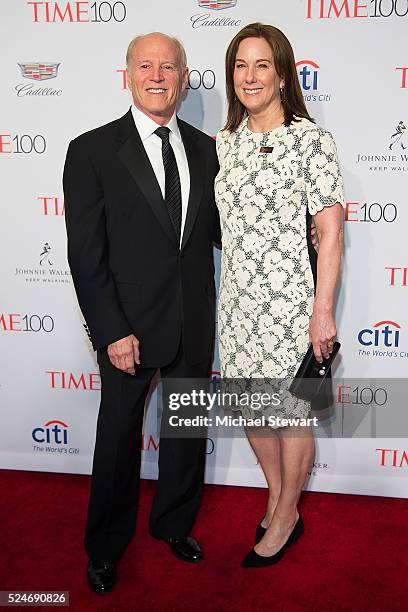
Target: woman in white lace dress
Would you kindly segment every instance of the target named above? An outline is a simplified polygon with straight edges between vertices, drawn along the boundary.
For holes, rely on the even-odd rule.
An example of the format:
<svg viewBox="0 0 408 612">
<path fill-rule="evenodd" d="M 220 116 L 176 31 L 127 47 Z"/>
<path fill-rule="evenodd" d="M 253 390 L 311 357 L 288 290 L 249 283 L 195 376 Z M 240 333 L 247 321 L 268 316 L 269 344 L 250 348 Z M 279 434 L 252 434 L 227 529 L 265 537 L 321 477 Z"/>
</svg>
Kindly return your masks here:
<svg viewBox="0 0 408 612">
<path fill-rule="evenodd" d="M 220 214 L 223 246 L 219 304 L 219 338 L 222 377 L 230 379 L 289 379 L 295 375 L 311 341 L 318 360 L 331 352 L 336 333 L 334 314 L 334 294 L 341 261 L 344 195 L 335 144 L 330 133 L 314 124 L 306 109 L 299 83 L 292 48 L 284 34 L 272 26 L 252 24 L 240 31 L 229 45 L 226 58 L 226 76 L 228 115 L 226 126 L 216 137 L 220 168 L 215 185 L 216 199 Z M 257 544 L 242 562 L 245 567 L 275 564 L 303 531 L 303 523 L 297 511 L 297 503 L 314 455 L 314 440 L 310 428 L 271 429 L 268 437 L 249 430 L 247 436 L 265 474 L 269 489 L 269 496 L 265 516 L 257 528 Z M 310 410 L 310 403 L 292 398 L 286 401 L 275 411 L 276 416 L 306 418 Z M 313 217 L 320 242 L 318 259 L 310 243 L 310 224 Z"/>
</svg>

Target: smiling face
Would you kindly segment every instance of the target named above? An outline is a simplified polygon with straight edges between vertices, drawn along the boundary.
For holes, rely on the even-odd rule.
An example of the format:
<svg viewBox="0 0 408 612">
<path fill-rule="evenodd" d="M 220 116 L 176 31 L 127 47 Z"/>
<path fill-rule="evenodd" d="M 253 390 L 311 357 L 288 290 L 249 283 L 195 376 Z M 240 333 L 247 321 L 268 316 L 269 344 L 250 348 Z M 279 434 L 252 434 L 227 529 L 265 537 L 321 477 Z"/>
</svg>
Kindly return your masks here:
<svg viewBox="0 0 408 612">
<path fill-rule="evenodd" d="M 179 50 L 173 40 L 163 35 L 157 34 L 150 34 L 139 39 L 134 45 L 127 71 L 128 86 L 132 93 L 134 104 L 141 111 L 159 124 L 164 125 L 168 122 L 173 114 L 182 91 L 186 88 L 188 76 L 188 69 L 182 66 Z"/>
<path fill-rule="evenodd" d="M 235 93 L 250 115 L 268 112 L 275 109 L 281 112 L 280 87 L 284 87 L 284 80 L 280 78 L 275 69 L 271 48 L 264 38 L 251 37 L 243 40 L 239 45 L 236 56 L 233 76 Z"/>
</svg>

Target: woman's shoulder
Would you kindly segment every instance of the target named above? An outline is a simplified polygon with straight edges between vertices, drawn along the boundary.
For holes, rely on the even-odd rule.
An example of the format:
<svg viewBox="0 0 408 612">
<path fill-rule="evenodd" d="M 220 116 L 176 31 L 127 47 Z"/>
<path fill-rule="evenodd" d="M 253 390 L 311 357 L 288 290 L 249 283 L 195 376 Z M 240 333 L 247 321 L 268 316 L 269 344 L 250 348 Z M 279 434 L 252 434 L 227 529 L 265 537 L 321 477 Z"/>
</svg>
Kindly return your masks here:
<svg viewBox="0 0 408 612">
<path fill-rule="evenodd" d="M 292 121 L 291 128 L 293 130 L 293 134 L 298 136 L 299 148 L 301 153 L 308 155 L 310 151 L 316 152 L 320 151 L 328 154 L 332 154 L 336 153 L 336 144 L 331 132 L 325 128 L 305 118 L 302 118 L 297 121 Z"/>
<path fill-rule="evenodd" d="M 225 129 L 221 129 L 217 132 L 215 140 L 216 144 L 216 149 L 219 160 L 220 159 L 224 152 L 225 145 L 227 141 L 227 137 L 228 133 Z"/>
<path fill-rule="evenodd" d="M 232 133 L 228 131 L 223 128 L 219 130 L 216 135 L 216 141 L 219 142 L 227 140 L 231 134 Z"/>
<path fill-rule="evenodd" d="M 332 134 L 330 131 L 323 127 L 306 118 L 296 118 L 296 116 L 290 125 L 290 129 L 295 133 L 302 139 L 307 141 L 314 140 L 332 140 L 333 138 Z"/>
<path fill-rule="evenodd" d="M 237 132 L 231 132 L 225 129 L 220 129 L 216 136 L 216 148 L 219 159 L 227 156 L 229 152 L 234 146 L 234 140 Z"/>
<path fill-rule="evenodd" d="M 228 142 L 234 139 L 237 133 L 241 126 L 235 131 L 230 131 L 224 128 L 221 128 L 218 132 L 216 136 L 216 141 L 221 143 L 222 142 Z"/>
<path fill-rule="evenodd" d="M 227 129 L 223 128 L 220 129 L 217 134 L 216 139 L 222 141 L 228 142 L 234 140 L 238 136 L 242 138 L 244 132 L 247 125 L 248 117 L 249 116 L 245 115 L 240 122 L 236 129 L 231 131 Z"/>
<path fill-rule="evenodd" d="M 294 131 L 300 132 L 302 134 L 306 134 L 318 136 L 323 136 L 331 133 L 327 129 L 317 124 L 313 121 L 309 119 L 301 117 L 294 117 L 289 127 Z"/>
</svg>

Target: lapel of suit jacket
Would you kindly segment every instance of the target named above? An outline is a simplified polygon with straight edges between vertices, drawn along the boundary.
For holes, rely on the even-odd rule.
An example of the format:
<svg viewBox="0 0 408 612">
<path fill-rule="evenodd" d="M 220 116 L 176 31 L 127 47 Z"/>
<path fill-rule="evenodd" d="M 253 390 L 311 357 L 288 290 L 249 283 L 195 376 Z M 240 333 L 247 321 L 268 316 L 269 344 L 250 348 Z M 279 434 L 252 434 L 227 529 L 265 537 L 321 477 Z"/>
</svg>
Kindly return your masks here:
<svg viewBox="0 0 408 612">
<path fill-rule="evenodd" d="M 187 159 L 189 168 L 190 178 L 190 188 L 186 218 L 181 245 L 181 249 L 184 248 L 191 234 L 198 212 L 202 196 L 205 171 L 202 170 L 206 162 L 200 158 L 200 150 L 197 141 L 197 137 L 193 130 L 189 128 L 188 124 L 178 119 L 178 125 L 185 149 Z"/>
<path fill-rule="evenodd" d="M 132 176 L 137 185 L 152 209 L 157 219 L 172 242 L 178 247 L 175 231 L 172 225 L 169 214 L 164 201 L 160 187 L 141 139 L 134 122 L 130 109 L 119 121 L 117 154 Z"/>
</svg>

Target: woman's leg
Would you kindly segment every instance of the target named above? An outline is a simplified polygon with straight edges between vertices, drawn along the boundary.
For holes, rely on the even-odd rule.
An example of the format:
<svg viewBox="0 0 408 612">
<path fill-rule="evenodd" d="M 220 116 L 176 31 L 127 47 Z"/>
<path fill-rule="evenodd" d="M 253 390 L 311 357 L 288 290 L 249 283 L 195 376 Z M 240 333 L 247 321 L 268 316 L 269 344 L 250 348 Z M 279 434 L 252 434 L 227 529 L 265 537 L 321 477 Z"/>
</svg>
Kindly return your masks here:
<svg viewBox="0 0 408 612">
<path fill-rule="evenodd" d="M 265 556 L 272 556 L 281 548 L 288 538 L 298 518 L 297 505 L 309 469 L 314 456 L 314 439 L 310 428 L 301 427 L 286 429 L 280 434 L 280 453 L 281 489 L 277 505 L 270 525 L 261 541 L 255 548 L 257 554 Z"/>
<path fill-rule="evenodd" d="M 250 444 L 261 466 L 267 482 L 269 494 L 266 512 L 262 522 L 262 526 L 267 528 L 271 522 L 280 494 L 281 488 L 280 442 L 279 436 L 271 428 L 267 428 L 265 435 L 259 436 L 259 428 L 246 428 L 246 433 Z"/>
</svg>

